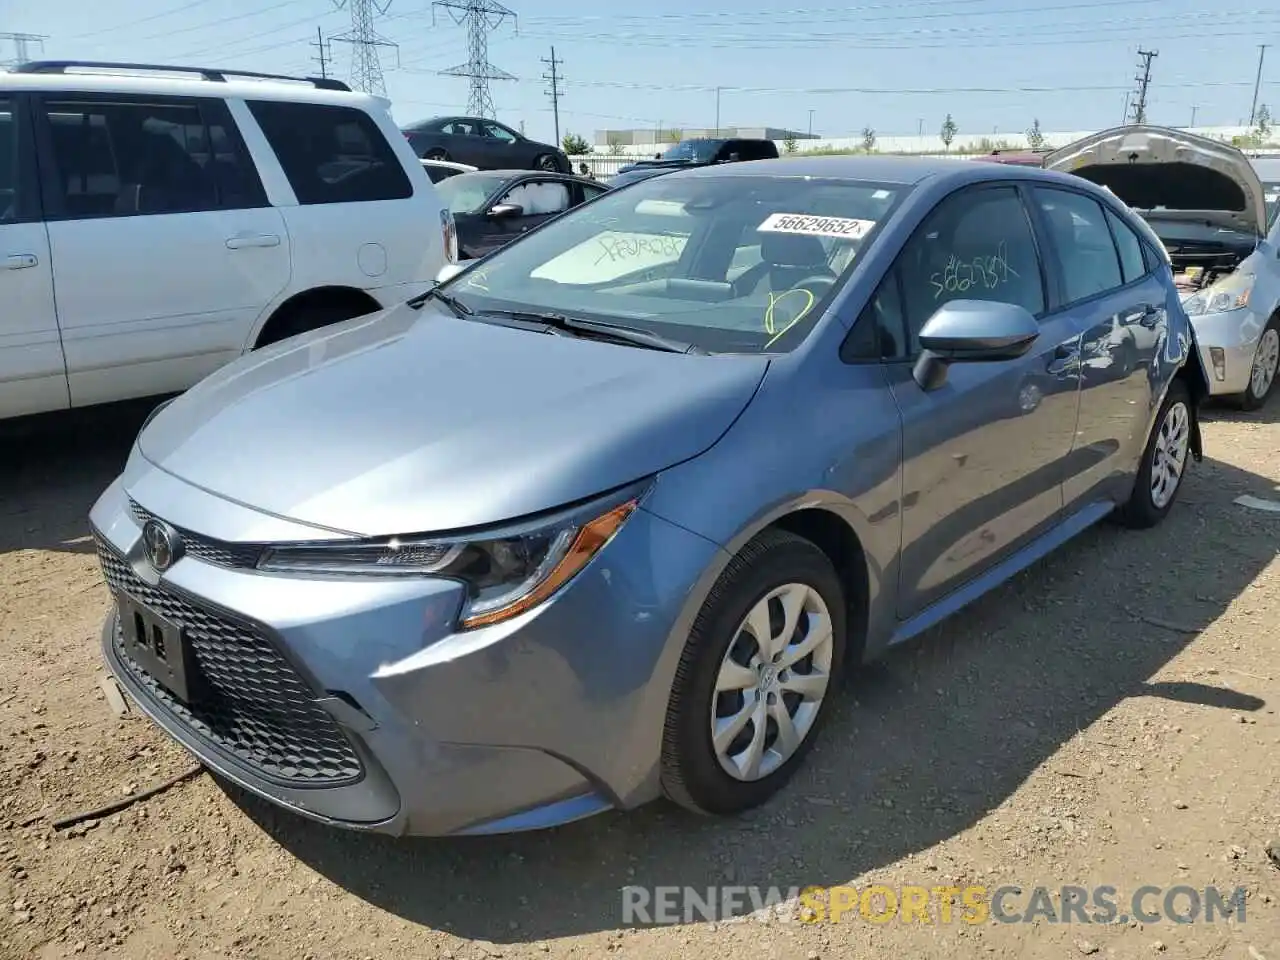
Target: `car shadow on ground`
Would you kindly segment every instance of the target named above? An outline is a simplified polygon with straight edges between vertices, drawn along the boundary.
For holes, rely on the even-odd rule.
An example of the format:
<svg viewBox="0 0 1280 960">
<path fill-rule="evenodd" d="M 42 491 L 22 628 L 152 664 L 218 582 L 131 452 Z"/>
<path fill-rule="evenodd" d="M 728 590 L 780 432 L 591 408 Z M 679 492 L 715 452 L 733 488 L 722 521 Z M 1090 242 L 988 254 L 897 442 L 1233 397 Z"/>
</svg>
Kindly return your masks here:
<svg viewBox="0 0 1280 960">
<path fill-rule="evenodd" d="M 87 514 L 99 495 L 122 470 L 137 432 L 159 399 L 147 399 L 0 423 L 0 441 L 6 452 L 0 463 L 0 554 L 24 549 L 93 554 Z"/>
<path fill-rule="evenodd" d="M 914 642 L 862 670 L 847 689 L 817 749 L 789 787 L 767 806 L 738 819 L 716 821 L 685 813 L 662 801 L 626 814 L 610 814 L 548 832 L 503 837 L 395 840 L 327 828 L 279 810 L 228 785 L 223 788 L 276 841 L 311 867 L 361 898 L 413 922 L 494 943 L 526 942 L 613 929 L 622 925 L 624 887 L 747 885 L 782 888 L 839 884 L 927 849 L 971 827 L 1003 802 L 1041 765 L 1067 763 L 1054 755 L 1075 736 L 1106 738 L 1091 726 L 1126 697 L 1160 698 L 1206 710 L 1255 711 L 1264 701 L 1232 690 L 1227 659 L 1221 675 L 1155 677 L 1275 559 L 1280 519 L 1232 503 L 1240 494 L 1271 495 L 1274 482 L 1208 458 L 1194 468 L 1175 510 L 1155 531 L 1132 532 L 1104 523 Z M 924 873 L 918 882 L 928 885 L 971 865 L 940 864 L 941 873 Z M 1063 769 L 1066 778 L 1088 773 Z M 1121 748 L 1143 749 L 1141 740 Z"/>
</svg>

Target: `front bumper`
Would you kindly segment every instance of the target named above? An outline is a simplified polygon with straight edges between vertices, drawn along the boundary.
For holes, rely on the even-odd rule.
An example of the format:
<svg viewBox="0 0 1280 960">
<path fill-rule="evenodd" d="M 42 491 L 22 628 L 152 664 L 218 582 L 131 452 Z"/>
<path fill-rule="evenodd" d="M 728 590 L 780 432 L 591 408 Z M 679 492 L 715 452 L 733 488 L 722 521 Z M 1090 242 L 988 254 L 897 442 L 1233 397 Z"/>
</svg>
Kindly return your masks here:
<svg viewBox="0 0 1280 960">
<path fill-rule="evenodd" d="M 206 544 L 249 540 L 246 530 L 269 531 L 278 539 L 316 539 L 316 531 L 260 516 L 149 468 L 138 481 L 118 480 L 101 497 L 90 515 L 108 582 L 185 628 L 212 693 L 209 705 L 187 709 L 132 662 L 119 639 L 114 608 L 102 630 L 104 662 L 143 711 L 210 768 L 253 793 L 323 823 L 394 834 L 496 833 L 553 826 L 612 808 L 628 808 L 656 797 L 663 719 L 681 646 L 691 587 L 716 557 L 716 545 L 639 509 L 603 551 L 558 596 L 520 618 L 492 627 L 454 634 L 462 587 L 445 580 L 309 579 L 257 573 L 214 549 L 190 549 L 161 576 L 142 557 L 141 522 L 152 513 L 184 532 L 197 529 Z"/>
<path fill-rule="evenodd" d="M 1201 315 L 1191 318 L 1205 371 L 1208 377 L 1210 393 L 1215 396 L 1230 396 L 1242 394 L 1247 390 L 1259 339 L 1270 318 L 1247 308 L 1223 313 Z"/>
</svg>

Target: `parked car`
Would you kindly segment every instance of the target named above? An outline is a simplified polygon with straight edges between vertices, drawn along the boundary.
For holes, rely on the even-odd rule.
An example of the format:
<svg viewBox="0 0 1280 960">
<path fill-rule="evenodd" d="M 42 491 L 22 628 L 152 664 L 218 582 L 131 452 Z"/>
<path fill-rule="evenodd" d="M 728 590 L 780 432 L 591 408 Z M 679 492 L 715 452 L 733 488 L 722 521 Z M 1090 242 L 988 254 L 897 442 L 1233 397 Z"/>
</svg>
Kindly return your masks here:
<svg viewBox="0 0 1280 960">
<path fill-rule="evenodd" d="M 1035 167 L 1043 167 L 1045 155 L 1050 151 L 1046 150 L 1038 150 L 1016 151 L 997 149 L 988 154 L 976 156 L 972 159 L 1008 164 Z"/>
<path fill-rule="evenodd" d="M 1219 141 L 1171 128 L 1131 125 L 1091 135 L 1048 155 L 1047 168 L 1069 172 L 1106 187 L 1142 215 L 1163 243 L 1186 291 L 1184 307 L 1192 318 L 1213 394 L 1234 401 L 1247 410 L 1260 408 L 1274 390 L 1280 361 L 1280 229 L 1272 219 L 1269 234 L 1266 190 L 1255 167 L 1241 151 Z"/>
<path fill-rule="evenodd" d="M 573 175 L 519 171 L 485 171 L 460 175 L 440 184 L 438 189 L 457 226 L 459 259 L 481 258 L 549 219 L 605 192 L 608 188 L 595 181 Z"/>
<path fill-rule="evenodd" d="M 36 62 L 0 75 L 0 375 L 0 419 L 183 390 L 236 356 L 298 333 L 382 309 L 424 290 L 450 256 L 454 228 L 446 208 L 381 103 L 332 80 L 311 81 L 219 70 L 86 62 Z"/>
<path fill-rule="evenodd" d="M 1265 192 L 1268 226 L 1274 225 L 1280 213 L 1280 156 L 1270 156 L 1268 157 L 1251 159 L 1251 163 L 1263 184 Z"/>
<path fill-rule="evenodd" d="M 475 262 L 444 267 L 441 285 L 408 304 L 282 345 L 268 357 L 233 364 L 156 412 L 90 518 L 114 604 L 101 635 L 107 666 L 144 712 L 215 771 L 275 803 L 329 824 L 396 834 L 477 834 L 541 828 L 666 796 L 697 811 L 731 815 L 779 791 L 813 745 L 847 668 L 921 633 L 1107 515 L 1146 528 L 1167 516 L 1199 446 L 1197 411 L 1205 377 L 1166 257 L 1139 217 L 1086 180 L 1029 168 L 888 157 L 767 160 L 682 171 L 605 194 Z M 1160 345 L 1125 376 L 1092 376 L 1078 358 L 1112 336 L 1112 318 L 1150 326 Z M 1111 249 L 1111 273 L 1074 254 L 1073 240 Z M 1093 225 L 1088 237 L 1063 235 L 1062 207 Z"/>
<path fill-rule="evenodd" d="M 474 172 L 479 168 L 469 165 L 449 161 L 424 159 L 420 161 L 433 183 L 439 183 L 444 180 L 462 173 Z"/>
<path fill-rule="evenodd" d="M 559 147 L 529 139 L 522 134 L 496 121 L 471 117 L 438 117 L 415 123 L 404 128 L 403 132 L 417 156 L 424 159 L 462 162 L 483 170 L 506 169 L 527 169 L 571 173 L 572 169 L 567 156 Z"/>
<path fill-rule="evenodd" d="M 693 138 L 681 141 L 653 160 L 642 160 L 620 167 L 618 173 L 609 180 L 609 187 L 615 188 L 644 179 L 682 169 L 724 163 L 778 158 L 779 153 L 773 140 L 749 138 Z"/>
</svg>

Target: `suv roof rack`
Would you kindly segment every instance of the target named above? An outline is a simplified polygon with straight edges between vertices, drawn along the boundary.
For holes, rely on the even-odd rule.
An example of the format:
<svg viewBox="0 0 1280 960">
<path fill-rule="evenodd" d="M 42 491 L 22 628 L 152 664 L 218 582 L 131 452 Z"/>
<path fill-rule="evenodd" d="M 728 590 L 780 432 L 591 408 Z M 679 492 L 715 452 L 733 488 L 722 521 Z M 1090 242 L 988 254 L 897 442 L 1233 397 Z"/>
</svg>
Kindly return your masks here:
<svg viewBox="0 0 1280 960">
<path fill-rule="evenodd" d="M 66 74 L 70 68 L 86 68 L 90 70 L 122 70 L 196 74 L 206 81 L 225 82 L 230 77 L 310 83 L 318 89 L 350 92 L 350 87 L 342 81 L 331 78 L 313 77 L 300 77 L 241 70 L 150 64 L 98 61 L 65 60 L 61 61 L 33 61 L 24 63 L 14 68 L 12 72 L 28 74 Z"/>
</svg>

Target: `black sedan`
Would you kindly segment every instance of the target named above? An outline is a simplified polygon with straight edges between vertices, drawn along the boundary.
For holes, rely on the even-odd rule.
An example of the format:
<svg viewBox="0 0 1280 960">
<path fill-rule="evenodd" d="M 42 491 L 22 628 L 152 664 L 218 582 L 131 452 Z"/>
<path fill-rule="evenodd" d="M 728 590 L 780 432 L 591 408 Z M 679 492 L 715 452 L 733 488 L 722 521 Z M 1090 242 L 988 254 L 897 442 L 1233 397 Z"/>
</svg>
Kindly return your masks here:
<svg viewBox="0 0 1280 960">
<path fill-rule="evenodd" d="M 471 117 L 439 117 L 412 124 L 402 130 L 420 159 L 453 161 L 468 164 L 483 170 L 501 170 L 518 169 L 570 173 L 572 169 L 566 154 L 556 146 L 532 140 L 496 121 Z"/>
<path fill-rule="evenodd" d="M 462 260 L 481 258 L 536 226 L 608 190 L 606 186 L 596 181 L 566 174 L 506 170 L 464 173 L 445 179 L 436 185 L 436 191 L 454 216 L 458 234 L 459 256 Z"/>
</svg>

